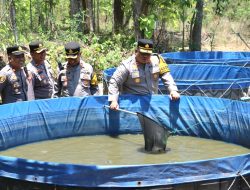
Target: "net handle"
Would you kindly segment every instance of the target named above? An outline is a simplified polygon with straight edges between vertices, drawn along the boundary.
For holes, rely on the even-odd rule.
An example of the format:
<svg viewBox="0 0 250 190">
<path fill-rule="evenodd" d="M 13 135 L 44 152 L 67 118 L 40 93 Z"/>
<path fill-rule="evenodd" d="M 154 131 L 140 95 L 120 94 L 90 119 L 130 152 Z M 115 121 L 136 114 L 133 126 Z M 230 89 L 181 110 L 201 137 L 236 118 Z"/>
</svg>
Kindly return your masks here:
<svg viewBox="0 0 250 190">
<path fill-rule="evenodd" d="M 118 111 L 119 111 L 131 114 L 136 115 L 138 114 L 136 112 L 132 112 L 127 110 L 121 109 L 113 109 L 111 110 Z M 111 109 L 110 106 L 106 105 L 103 106 L 110 109 Z"/>
</svg>

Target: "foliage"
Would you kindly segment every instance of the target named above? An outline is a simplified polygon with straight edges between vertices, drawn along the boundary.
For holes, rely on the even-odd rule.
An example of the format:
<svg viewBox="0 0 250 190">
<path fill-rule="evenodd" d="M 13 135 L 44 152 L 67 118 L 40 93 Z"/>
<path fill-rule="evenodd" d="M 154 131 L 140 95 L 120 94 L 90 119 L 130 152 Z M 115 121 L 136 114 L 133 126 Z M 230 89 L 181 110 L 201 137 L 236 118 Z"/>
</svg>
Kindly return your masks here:
<svg viewBox="0 0 250 190">
<path fill-rule="evenodd" d="M 81 42 L 83 49 L 82 55 L 85 61 L 93 65 L 98 72 L 109 67 L 116 66 L 119 62 L 130 54 L 135 46 L 132 18 L 125 29 L 120 34 L 112 35 L 113 11 L 113 5 L 111 0 L 99 0 L 99 17 L 100 33 L 82 34 L 77 27 L 79 22 L 83 22 L 78 15 L 86 13 L 81 12 L 71 18 L 69 14 L 70 4 L 70 0 L 14 0 L 16 9 L 16 22 L 18 34 L 18 43 L 23 44 L 27 46 L 30 41 L 37 39 L 42 40 L 49 47 L 48 56 L 56 72 L 57 62 L 64 62 L 64 49 L 63 45 L 70 40 Z M 147 16 L 143 15 L 140 19 L 140 30 L 143 30 L 146 38 L 152 38 L 155 31 L 155 23 L 166 23 L 166 35 L 169 41 L 163 41 L 170 44 L 168 49 L 173 50 L 179 49 L 181 43 L 170 36 L 178 34 L 184 28 L 187 34 L 189 32 L 190 22 L 195 5 L 197 0 L 151 0 Z M 232 21 L 240 22 L 247 27 L 250 19 L 250 0 L 204 0 L 205 4 L 204 11 L 204 24 L 205 26 L 220 17 L 224 16 Z M 0 1 L 0 51 L 5 50 L 7 46 L 15 43 L 13 32 L 13 28 L 10 17 L 9 10 L 11 1 Z M 132 0 L 122 0 L 124 13 L 125 18 L 131 18 L 132 12 Z M 208 29 L 215 34 L 215 28 Z M 96 6 L 98 1 L 94 1 Z"/>
<path fill-rule="evenodd" d="M 134 45 L 134 40 L 131 36 L 130 40 L 126 39 L 130 36 L 119 34 L 116 35 L 112 36 L 112 38 L 103 36 L 95 36 L 91 38 L 92 42 L 89 46 L 89 47 L 83 50 L 83 55 L 84 59 L 92 65 L 93 65 L 97 72 L 101 71 L 108 68 L 117 66 L 127 55 L 127 54 L 131 52 L 127 49 L 131 50 Z"/>
<path fill-rule="evenodd" d="M 140 17 L 140 30 L 143 30 L 146 38 L 150 38 L 148 39 L 152 38 L 153 33 L 155 26 L 155 17 L 154 15 L 150 15 L 146 17 Z"/>
<path fill-rule="evenodd" d="M 245 0 L 239 1 L 230 0 L 226 8 L 226 10 L 225 14 L 230 20 L 235 21 L 242 21 L 247 23 L 245 24 L 250 24 L 249 22 L 250 18 L 250 2 L 249 0 Z"/>
</svg>

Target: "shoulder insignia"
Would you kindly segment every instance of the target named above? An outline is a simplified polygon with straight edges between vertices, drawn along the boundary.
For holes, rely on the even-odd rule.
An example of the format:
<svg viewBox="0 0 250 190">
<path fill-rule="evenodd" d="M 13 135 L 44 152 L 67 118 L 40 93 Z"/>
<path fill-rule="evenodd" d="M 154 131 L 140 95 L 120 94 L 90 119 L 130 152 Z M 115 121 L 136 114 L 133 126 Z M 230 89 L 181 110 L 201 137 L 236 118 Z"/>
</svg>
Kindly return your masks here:
<svg viewBox="0 0 250 190">
<path fill-rule="evenodd" d="M 92 78 L 91 81 L 91 85 L 98 85 L 97 75 L 94 73 Z"/>
<path fill-rule="evenodd" d="M 164 59 L 160 56 L 157 58 L 159 58 L 159 62 L 160 74 L 164 74 L 165 73 L 170 72 L 170 70 L 167 64 Z"/>
<path fill-rule="evenodd" d="M 6 79 L 6 76 L 2 75 L 0 75 L 0 83 L 4 83 Z"/>
</svg>

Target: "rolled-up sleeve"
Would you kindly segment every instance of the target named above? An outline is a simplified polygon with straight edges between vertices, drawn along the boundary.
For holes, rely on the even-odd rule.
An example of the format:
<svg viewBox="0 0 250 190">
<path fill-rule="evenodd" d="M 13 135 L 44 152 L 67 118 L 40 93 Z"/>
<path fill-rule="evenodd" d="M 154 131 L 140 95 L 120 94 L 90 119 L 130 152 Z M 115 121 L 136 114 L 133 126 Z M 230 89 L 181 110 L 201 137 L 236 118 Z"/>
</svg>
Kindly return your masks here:
<svg viewBox="0 0 250 190">
<path fill-rule="evenodd" d="M 176 84 L 171 74 L 169 73 L 171 72 L 168 72 L 164 73 L 161 77 L 162 82 L 163 82 L 165 87 L 166 87 L 169 92 L 169 93 L 173 91 L 178 91 L 177 85 Z"/>
<path fill-rule="evenodd" d="M 108 94 L 108 101 L 118 101 L 119 94 L 123 84 L 126 80 L 129 74 L 129 72 L 127 68 L 126 68 L 124 64 L 121 64 L 116 70 L 109 81 Z"/>
</svg>

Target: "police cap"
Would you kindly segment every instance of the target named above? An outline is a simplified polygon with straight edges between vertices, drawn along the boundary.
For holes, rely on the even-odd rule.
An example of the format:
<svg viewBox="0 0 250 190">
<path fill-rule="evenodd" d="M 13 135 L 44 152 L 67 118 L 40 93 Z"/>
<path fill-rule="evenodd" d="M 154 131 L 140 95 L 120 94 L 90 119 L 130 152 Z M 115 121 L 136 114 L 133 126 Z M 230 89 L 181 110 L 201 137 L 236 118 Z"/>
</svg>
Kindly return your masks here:
<svg viewBox="0 0 250 190">
<path fill-rule="evenodd" d="M 66 44 L 65 43 L 66 58 L 69 58 L 76 59 L 78 54 L 79 54 L 80 50 L 80 44 L 76 42 L 70 42 Z"/>
<path fill-rule="evenodd" d="M 16 45 L 12 46 L 7 47 L 6 51 L 7 49 L 7 54 L 10 55 L 17 55 L 15 56 L 20 55 L 21 55 L 25 53 L 25 52 L 21 46 Z"/>
<path fill-rule="evenodd" d="M 42 53 L 40 52 L 42 52 L 48 49 L 44 47 L 43 42 L 39 41 L 33 41 L 29 44 L 30 52 Z"/>
<path fill-rule="evenodd" d="M 146 53 L 151 54 L 153 51 L 153 41 L 148 39 L 139 39 L 138 42 L 137 46 L 139 50 L 139 52 L 144 53 Z"/>
</svg>

